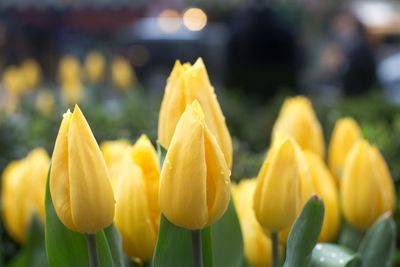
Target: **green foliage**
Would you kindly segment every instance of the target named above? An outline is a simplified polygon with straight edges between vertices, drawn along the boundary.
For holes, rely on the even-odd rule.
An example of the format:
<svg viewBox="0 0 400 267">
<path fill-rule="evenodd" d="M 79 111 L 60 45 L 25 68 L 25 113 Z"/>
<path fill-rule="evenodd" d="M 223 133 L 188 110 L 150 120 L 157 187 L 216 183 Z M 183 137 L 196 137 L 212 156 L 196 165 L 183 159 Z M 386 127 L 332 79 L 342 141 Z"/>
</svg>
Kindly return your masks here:
<svg viewBox="0 0 400 267">
<path fill-rule="evenodd" d="M 311 263 L 311 267 L 354 267 L 358 266 L 359 262 L 359 255 L 355 253 L 348 248 L 333 244 L 321 243 L 315 246 L 312 253 Z"/>
<path fill-rule="evenodd" d="M 310 266 L 312 252 L 321 230 L 324 216 L 324 205 L 321 199 L 316 196 L 312 196 L 305 205 L 301 213 L 293 225 L 288 238 L 285 264 L 284 262 L 284 267 L 306 267 Z"/>
</svg>

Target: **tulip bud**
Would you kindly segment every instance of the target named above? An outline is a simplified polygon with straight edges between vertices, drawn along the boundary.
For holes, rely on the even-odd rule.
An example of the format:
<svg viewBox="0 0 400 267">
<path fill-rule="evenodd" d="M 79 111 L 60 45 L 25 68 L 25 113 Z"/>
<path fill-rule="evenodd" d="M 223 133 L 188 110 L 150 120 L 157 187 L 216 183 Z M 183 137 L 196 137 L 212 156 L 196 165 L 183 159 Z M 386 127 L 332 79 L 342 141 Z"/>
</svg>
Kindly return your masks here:
<svg viewBox="0 0 400 267">
<path fill-rule="evenodd" d="M 283 138 L 275 143 L 268 154 L 257 177 L 257 185 L 254 197 L 253 207 L 258 221 L 266 231 L 275 232 L 289 227 L 294 221 L 297 216 L 300 209 L 300 164 L 296 150 L 296 145 L 291 138 Z"/>
<path fill-rule="evenodd" d="M 129 62 L 125 58 L 121 57 L 117 57 L 113 59 L 112 66 L 112 79 L 113 83 L 116 88 L 121 90 L 125 90 L 129 89 L 132 85 L 135 79 L 135 74 Z"/>
<path fill-rule="evenodd" d="M 355 228 L 361 230 L 366 230 L 374 223 L 379 216 L 388 211 L 393 212 L 395 205 L 395 195 L 392 180 L 385 162 L 377 149 L 364 140 L 359 140 L 354 144 L 347 157 L 344 168 L 341 184 L 341 204 L 345 219 Z"/>
<path fill-rule="evenodd" d="M 320 242 L 326 242 L 334 240 L 338 232 L 340 224 L 340 215 L 338 195 L 337 189 L 335 181 L 330 172 L 320 157 L 309 151 L 305 151 L 304 154 L 306 158 L 313 181 L 315 192 L 318 196 L 322 198 L 325 208 L 325 212 L 323 224 L 319 239 Z"/>
<path fill-rule="evenodd" d="M 322 158 L 324 157 L 324 139 L 321 126 L 313 110 L 311 102 L 306 98 L 302 96 L 298 96 L 285 100 L 278 117 L 273 128 L 273 138 L 277 132 L 283 132 L 294 138 L 295 140 L 303 150 L 309 150 L 317 154 Z"/>
<path fill-rule="evenodd" d="M 47 152 L 40 147 L 31 151 L 25 159 L 13 162 L 8 165 L 3 173 L 2 182 L 2 193 L 3 215 L 4 225 L 11 237 L 20 243 L 24 243 L 26 236 L 27 230 L 33 215 L 37 214 L 43 223 L 44 219 L 44 200 L 46 179 L 50 162 Z"/>
<path fill-rule="evenodd" d="M 333 131 L 329 148 L 329 167 L 331 171 L 336 177 L 338 182 L 340 177 L 341 177 L 346 158 L 350 150 L 354 144 L 358 139 L 362 138 L 361 131 L 357 123 L 354 119 L 350 118 L 342 118 L 337 121 Z"/>
<path fill-rule="evenodd" d="M 158 228 L 158 221 L 154 219 L 151 209 L 151 205 L 156 201 L 153 195 L 149 195 L 144 176 L 142 170 L 133 161 L 129 154 L 121 167 L 122 168 L 115 187 L 116 202 L 115 223 L 121 235 L 123 242 L 123 247 L 126 254 L 133 258 L 138 258 L 143 261 L 147 261 L 151 258 L 156 243 Z"/>
<path fill-rule="evenodd" d="M 168 79 L 160 110 L 158 129 L 158 137 L 159 141 L 165 148 L 169 147 L 176 126 L 182 114 L 186 110 L 186 105 L 191 104 L 194 100 L 198 100 L 203 110 L 205 117 L 205 122 L 213 135 L 215 136 L 220 147 L 224 154 L 228 167 L 232 167 L 232 141 L 221 109 L 218 102 L 213 88 L 209 80 L 205 66 L 201 58 L 199 58 L 194 65 L 187 63 L 181 65 L 180 61 L 176 61 L 175 65 Z"/>
<path fill-rule="evenodd" d="M 55 210 L 59 218 L 64 225 L 71 230 L 86 233 L 94 233 L 103 229 L 112 223 L 114 215 L 114 198 L 109 176 L 105 162 L 94 136 L 84 116 L 76 104 L 72 114 L 69 110 L 64 114 L 55 144 L 52 159 L 52 164 L 50 178 L 50 191 Z"/>
<path fill-rule="evenodd" d="M 105 68 L 105 59 L 103 54 L 97 51 L 91 51 L 86 57 L 84 63 L 85 70 L 88 78 L 90 82 L 95 83 L 96 83 L 100 82 L 103 76 Z"/>
<path fill-rule="evenodd" d="M 251 266 L 256 267 L 272 266 L 271 245 L 271 241 L 262 228 L 256 219 L 252 206 L 252 202 L 256 186 L 256 179 L 242 179 L 238 185 L 232 185 L 232 192 L 233 198 L 243 234 L 244 244 L 244 254 Z"/>
<path fill-rule="evenodd" d="M 215 137 L 205 122 L 204 114 L 200 105 L 196 100 L 192 105 L 188 105 L 177 124 L 176 129 L 173 136 L 161 171 L 160 182 L 160 190 L 159 201 L 161 210 L 168 220 L 177 225 L 191 230 L 203 228 L 214 223 L 223 215 L 227 208 L 230 197 L 230 170 L 227 164 L 223 153 Z"/>
</svg>

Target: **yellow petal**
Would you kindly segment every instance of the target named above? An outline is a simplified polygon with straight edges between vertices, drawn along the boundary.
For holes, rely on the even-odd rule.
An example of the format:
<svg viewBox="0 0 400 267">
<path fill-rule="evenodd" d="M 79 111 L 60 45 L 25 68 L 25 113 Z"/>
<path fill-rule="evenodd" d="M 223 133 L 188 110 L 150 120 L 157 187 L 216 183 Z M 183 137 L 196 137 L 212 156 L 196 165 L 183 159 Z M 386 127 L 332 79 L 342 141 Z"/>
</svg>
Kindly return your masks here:
<svg viewBox="0 0 400 267">
<path fill-rule="evenodd" d="M 257 179 L 258 180 L 254 198 L 254 208 L 257 219 L 266 231 L 279 231 L 291 225 L 299 212 L 300 204 L 300 178 L 295 145 L 291 139 L 287 139 L 276 145 L 277 146 L 265 161 Z"/>
<path fill-rule="evenodd" d="M 357 123 L 354 119 L 350 118 L 342 118 L 336 122 L 332 135 L 330 144 L 329 149 L 329 167 L 332 172 L 336 177 L 338 183 L 343 170 L 347 155 L 354 144 L 357 140 L 361 138 L 361 131 Z"/>
<path fill-rule="evenodd" d="M 200 116 L 196 112 L 195 108 L 188 106 L 178 123 L 163 165 L 160 178 L 160 209 L 167 219 L 179 226 L 191 229 L 200 229 L 206 226 L 208 221 L 207 196 L 207 173 L 205 149 L 204 138 L 204 122 L 200 120 Z"/>
<path fill-rule="evenodd" d="M 74 112 L 71 117 L 68 135 L 69 186 L 72 219 L 75 226 L 80 232 L 93 233 L 98 231 L 108 226 L 112 223 L 114 214 L 114 199 L 111 185 L 104 159 L 91 130 L 79 107 L 75 106 Z"/>
<path fill-rule="evenodd" d="M 273 138 L 276 132 L 283 132 L 293 137 L 302 149 L 312 151 L 323 158 L 324 154 L 324 139 L 321 126 L 315 114 L 310 101 L 306 98 L 302 96 L 298 96 L 286 100 L 283 105 L 273 128 Z"/>
<path fill-rule="evenodd" d="M 129 160 L 124 166 L 117 182 L 116 204 L 115 223 L 122 236 L 124 250 L 130 257 L 139 258 L 143 261 L 148 261 L 151 257 L 155 246 L 157 235 L 157 229 L 151 217 L 149 210 L 148 200 L 146 194 L 146 188 L 143 174 L 139 167 Z"/>
</svg>

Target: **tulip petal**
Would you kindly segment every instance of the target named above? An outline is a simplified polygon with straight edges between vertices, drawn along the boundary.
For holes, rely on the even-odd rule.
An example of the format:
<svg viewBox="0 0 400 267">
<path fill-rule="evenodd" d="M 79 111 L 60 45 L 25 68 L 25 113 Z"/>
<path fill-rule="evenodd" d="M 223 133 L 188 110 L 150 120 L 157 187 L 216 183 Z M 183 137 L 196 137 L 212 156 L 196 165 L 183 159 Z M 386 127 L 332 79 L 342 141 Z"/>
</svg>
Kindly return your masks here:
<svg viewBox="0 0 400 267">
<path fill-rule="evenodd" d="M 206 171 L 204 136 L 204 124 L 194 107 L 188 106 L 178 123 L 164 162 L 160 178 L 160 192 L 159 197 L 161 210 L 167 218 L 176 225 L 190 229 L 201 229 L 207 224 L 208 218 L 206 183 L 207 169 Z"/>
<path fill-rule="evenodd" d="M 57 137 L 52 158 L 52 166 L 50 176 L 50 190 L 54 207 L 59 218 L 67 227 L 73 230 L 77 229 L 72 219 L 70 193 L 70 179 L 68 169 L 69 171 L 68 139 L 68 135 L 72 113 L 68 110 L 63 116 L 63 118 Z"/>
</svg>

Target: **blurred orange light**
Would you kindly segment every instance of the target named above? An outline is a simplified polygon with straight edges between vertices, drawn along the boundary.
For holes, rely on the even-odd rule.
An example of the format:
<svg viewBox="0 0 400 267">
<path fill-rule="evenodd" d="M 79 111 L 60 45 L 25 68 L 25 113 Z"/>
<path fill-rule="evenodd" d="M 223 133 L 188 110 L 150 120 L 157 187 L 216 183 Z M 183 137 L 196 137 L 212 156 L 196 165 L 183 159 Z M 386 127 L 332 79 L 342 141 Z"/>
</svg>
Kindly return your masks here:
<svg viewBox="0 0 400 267">
<path fill-rule="evenodd" d="M 199 8 L 189 8 L 184 12 L 183 17 L 183 22 L 186 28 L 187 27 L 189 30 L 194 31 L 199 31 L 203 29 L 206 26 L 207 22 L 207 16 L 203 10 Z"/>
<path fill-rule="evenodd" d="M 175 10 L 171 9 L 166 9 L 160 13 L 158 21 L 159 27 L 166 33 L 174 33 L 178 31 L 181 25 L 181 20 L 179 12 Z"/>
</svg>

